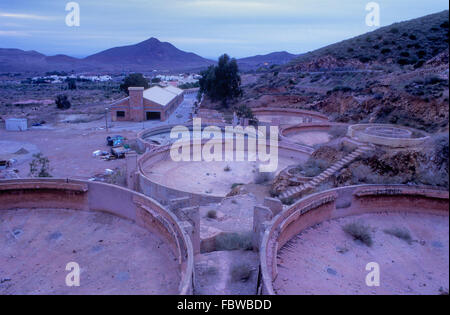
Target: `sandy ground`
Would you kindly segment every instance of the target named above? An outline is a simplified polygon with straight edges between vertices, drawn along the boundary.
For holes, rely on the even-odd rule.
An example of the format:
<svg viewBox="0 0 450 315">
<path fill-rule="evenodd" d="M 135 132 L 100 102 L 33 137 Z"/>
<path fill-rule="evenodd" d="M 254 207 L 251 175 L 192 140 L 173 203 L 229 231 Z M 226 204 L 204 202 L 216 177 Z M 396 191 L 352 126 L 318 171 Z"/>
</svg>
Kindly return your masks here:
<svg viewBox="0 0 450 315">
<path fill-rule="evenodd" d="M 255 295 L 257 291 L 258 265 L 258 253 L 251 251 L 218 251 L 195 256 L 195 295 Z M 240 276 L 244 276 L 242 280 Z"/>
<path fill-rule="evenodd" d="M 138 132 L 145 128 L 150 128 L 163 125 L 187 122 L 195 98 L 188 96 L 166 122 L 158 122 L 150 121 L 142 123 L 124 122 L 108 122 L 109 129 L 106 131 L 104 118 L 84 123 L 66 123 L 50 124 L 39 127 L 35 127 L 23 132 L 10 132 L 0 128 L 0 154 L 13 153 L 23 147 L 34 154 L 40 152 L 50 160 L 50 172 L 53 177 L 62 178 L 88 179 L 97 174 L 104 173 L 107 168 L 112 169 L 125 167 L 125 160 L 118 160 L 106 162 L 98 158 L 93 158 L 92 153 L 97 150 L 109 151 L 110 147 L 106 146 L 106 137 L 119 134 L 129 139 L 135 139 Z M 20 161 L 12 167 L 19 169 L 19 177 L 29 177 L 29 164 L 32 159 L 32 154 L 27 155 L 14 157 Z"/>
<path fill-rule="evenodd" d="M 303 123 L 303 117 L 296 116 L 282 115 L 269 115 L 265 114 L 263 115 L 257 115 L 257 119 L 261 122 L 268 123 L 272 123 L 276 120 L 280 122 L 281 125 L 295 125 Z M 320 120 L 313 119 L 312 121 L 315 122 L 319 122 Z"/>
<path fill-rule="evenodd" d="M 125 166 L 125 160 L 118 160 L 106 162 L 98 158 L 93 158 L 91 153 L 97 150 L 109 151 L 110 149 L 106 143 L 106 137 L 115 133 L 108 133 L 104 130 L 85 130 L 73 129 L 68 127 L 55 129 L 51 129 L 31 130 L 23 132 L 8 132 L 4 130 L 0 130 L 0 140 L 7 139 L 12 143 L 11 147 L 26 147 L 30 144 L 34 145 L 45 156 L 49 158 L 50 162 L 50 173 L 53 177 L 62 178 L 89 179 L 94 175 L 100 173 L 104 173 L 106 168 L 112 169 Z M 29 154 L 29 157 L 12 166 L 18 169 L 20 177 L 28 177 L 29 173 L 29 165 L 32 158 Z M 132 140 L 136 137 L 134 132 L 123 132 L 120 134 Z"/>
<path fill-rule="evenodd" d="M 180 279 L 178 263 L 167 245 L 158 237 L 129 221 L 108 214 L 65 210 L 23 210 L 0 211 L 0 248 L 0 294 L 176 294 Z M 69 287 L 64 283 L 68 273 L 65 269 L 68 262 L 75 262 L 80 265 L 81 271 L 80 287 Z"/>
<path fill-rule="evenodd" d="M 294 133 L 287 136 L 290 140 L 296 143 L 302 144 L 304 145 L 313 146 L 318 144 L 322 144 L 326 143 L 330 141 L 330 136 L 327 132 L 323 131 L 306 131 L 304 132 Z"/>
<path fill-rule="evenodd" d="M 285 245 L 279 253 L 278 269 L 279 273 L 274 283 L 274 288 L 278 294 L 424 294 L 440 294 L 441 288 L 448 292 L 449 284 L 449 221 L 447 217 L 419 214 L 391 214 L 382 213 L 378 214 L 369 214 L 329 221 L 305 231 Z M 359 220 L 373 229 L 372 236 L 374 243 L 370 248 L 360 242 L 356 242 L 342 230 L 342 226 Z M 367 287 L 365 280 L 368 273 L 365 269 L 368 262 L 376 262 L 380 265 L 381 287 Z M 408 228 L 414 241 L 410 245 L 405 241 L 384 233 L 384 229 L 389 229 L 395 227 Z"/>
<path fill-rule="evenodd" d="M 188 192 L 223 197 L 229 193 L 233 184 L 246 184 L 253 183 L 259 171 L 259 167 L 257 162 L 249 162 L 247 158 L 245 162 L 215 162 L 205 162 L 207 161 L 197 162 L 192 161 L 186 162 L 175 162 L 170 159 L 152 164 L 148 163 L 144 165 L 144 170 L 149 178 L 153 181 L 168 187 Z M 306 161 L 307 155 L 303 161 L 289 157 L 280 155 L 278 158 L 278 167 L 276 174 L 289 165 L 298 164 Z M 231 171 L 224 170 L 228 165 Z"/>
</svg>

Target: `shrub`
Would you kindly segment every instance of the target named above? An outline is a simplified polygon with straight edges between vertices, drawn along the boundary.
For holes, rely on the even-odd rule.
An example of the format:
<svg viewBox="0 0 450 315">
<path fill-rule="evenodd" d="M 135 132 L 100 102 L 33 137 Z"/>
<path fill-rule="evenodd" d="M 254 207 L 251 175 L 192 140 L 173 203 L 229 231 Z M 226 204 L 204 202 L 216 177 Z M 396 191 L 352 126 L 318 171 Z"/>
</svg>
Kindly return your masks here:
<svg viewBox="0 0 450 315">
<path fill-rule="evenodd" d="M 263 184 L 268 182 L 272 180 L 274 177 L 273 173 L 261 172 L 257 172 L 255 175 L 254 183 L 257 184 Z"/>
<path fill-rule="evenodd" d="M 208 211 L 207 216 L 208 218 L 213 219 L 217 219 L 217 211 L 213 210 L 209 210 L 211 211 Z"/>
<path fill-rule="evenodd" d="M 319 159 L 310 158 L 302 167 L 303 169 L 303 174 L 308 177 L 314 177 L 318 175 L 324 171 L 329 165 L 326 161 Z"/>
<path fill-rule="evenodd" d="M 343 228 L 344 232 L 345 232 L 351 236 L 352 236 L 354 240 L 356 240 L 360 241 L 366 245 L 366 246 L 371 247 L 373 244 L 373 242 L 370 230 L 370 226 L 366 226 L 361 223 L 357 222 L 356 222 L 345 225 Z"/>
<path fill-rule="evenodd" d="M 246 282 L 250 279 L 251 275 L 251 273 L 255 270 L 249 264 L 245 263 L 237 263 L 231 267 L 230 276 L 231 274 L 231 280 L 234 282 Z"/>
<path fill-rule="evenodd" d="M 396 227 L 396 228 L 386 229 L 385 228 L 384 233 L 391 235 L 395 237 L 403 240 L 410 244 L 412 243 L 412 238 L 410 233 L 409 230 L 402 228 L 401 228 Z"/>
<path fill-rule="evenodd" d="M 30 176 L 33 177 L 42 177 L 40 178 L 52 177 L 49 171 L 50 167 L 50 163 L 48 158 L 42 155 L 42 153 L 38 153 L 33 155 L 33 159 L 31 163 L 29 164 L 30 168 Z"/>
<path fill-rule="evenodd" d="M 67 95 L 58 95 L 55 100 L 55 103 L 58 109 L 62 109 L 64 110 L 69 109 L 71 108 L 71 104 L 69 100 L 68 99 Z"/>
<path fill-rule="evenodd" d="M 224 251 L 244 249 L 245 250 L 253 250 L 252 239 L 252 232 L 247 233 L 224 233 L 217 236 L 215 240 L 216 250 L 219 251 Z"/>
</svg>

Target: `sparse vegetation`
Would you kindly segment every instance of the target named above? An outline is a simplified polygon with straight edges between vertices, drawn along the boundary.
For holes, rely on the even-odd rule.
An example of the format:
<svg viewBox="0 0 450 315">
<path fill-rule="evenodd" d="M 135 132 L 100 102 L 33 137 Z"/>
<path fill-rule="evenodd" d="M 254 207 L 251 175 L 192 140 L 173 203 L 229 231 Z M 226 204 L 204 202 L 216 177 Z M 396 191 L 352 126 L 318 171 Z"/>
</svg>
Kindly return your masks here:
<svg viewBox="0 0 450 315">
<path fill-rule="evenodd" d="M 410 244 L 412 243 L 412 238 L 410 233 L 408 229 L 395 227 L 390 229 L 385 229 L 384 232 L 385 233 L 389 235 L 391 235 L 395 237 L 403 240 Z"/>
<path fill-rule="evenodd" d="M 365 225 L 360 222 L 355 222 L 348 224 L 343 227 L 344 232 L 353 237 L 354 240 L 360 241 L 367 246 L 370 247 L 373 245 L 373 242 L 371 234 L 371 230 L 370 226 Z"/>
<path fill-rule="evenodd" d="M 251 275 L 254 270 L 249 264 L 245 263 L 237 263 L 231 267 L 230 275 L 233 282 L 246 282 L 250 279 Z"/>
<path fill-rule="evenodd" d="M 256 184 L 264 184 L 270 182 L 274 177 L 273 173 L 261 172 L 259 172 L 259 171 L 255 173 L 255 177 L 254 182 Z"/>
<path fill-rule="evenodd" d="M 50 163 L 49 159 L 42 154 L 43 153 L 33 154 L 33 159 L 29 165 L 30 167 L 30 174 L 28 174 L 32 177 L 36 177 L 45 178 L 52 177 L 50 173 Z"/>
<path fill-rule="evenodd" d="M 246 233 L 223 233 L 216 237 L 216 250 L 219 251 L 237 250 L 241 249 L 246 250 L 253 250 L 252 239 L 252 232 Z"/>
</svg>

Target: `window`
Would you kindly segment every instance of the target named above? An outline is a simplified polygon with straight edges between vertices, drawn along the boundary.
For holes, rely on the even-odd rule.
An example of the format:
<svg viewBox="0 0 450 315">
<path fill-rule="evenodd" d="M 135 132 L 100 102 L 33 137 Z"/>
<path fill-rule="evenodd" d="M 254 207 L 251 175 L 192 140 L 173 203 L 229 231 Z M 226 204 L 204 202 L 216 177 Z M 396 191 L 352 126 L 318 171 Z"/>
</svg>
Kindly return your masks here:
<svg viewBox="0 0 450 315">
<path fill-rule="evenodd" d="M 116 117 L 119 118 L 124 118 L 125 116 L 125 112 L 123 111 L 117 111 L 116 113 Z"/>
<path fill-rule="evenodd" d="M 161 120 L 161 113 L 159 112 L 146 112 L 146 120 Z"/>
</svg>

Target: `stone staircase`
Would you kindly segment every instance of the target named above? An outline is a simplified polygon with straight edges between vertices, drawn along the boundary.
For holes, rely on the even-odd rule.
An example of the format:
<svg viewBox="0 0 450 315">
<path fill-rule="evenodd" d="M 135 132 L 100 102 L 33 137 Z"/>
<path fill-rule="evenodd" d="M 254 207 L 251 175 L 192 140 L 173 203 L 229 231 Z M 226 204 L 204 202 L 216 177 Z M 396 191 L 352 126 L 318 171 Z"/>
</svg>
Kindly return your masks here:
<svg viewBox="0 0 450 315">
<path fill-rule="evenodd" d="M 346 156 L 334 164 L 317 176 L 308 182 L 299 186 L 293 187 L 288 189 L 279 196 L 281 200 L 285 199 L 296 198 L 300 197 L 306 192 L 311 190 L 316 187 L 337 172 L 353 161 L 364 153 L 374 149 L 370 146 L 366 145 L 362 145 Z"/>
</svg>

